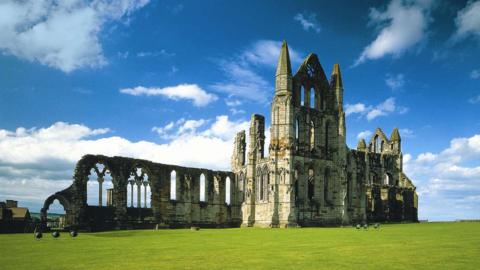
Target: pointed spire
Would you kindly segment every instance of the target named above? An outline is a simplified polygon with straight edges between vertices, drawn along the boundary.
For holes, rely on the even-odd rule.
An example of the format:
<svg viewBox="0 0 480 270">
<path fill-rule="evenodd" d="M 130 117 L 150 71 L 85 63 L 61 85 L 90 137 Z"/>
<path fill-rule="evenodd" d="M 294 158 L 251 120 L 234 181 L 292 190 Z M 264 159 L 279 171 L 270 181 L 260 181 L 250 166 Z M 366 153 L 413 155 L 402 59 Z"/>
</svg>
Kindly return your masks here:
<svg viewBox="0 0 480 270">
<path fill-rule="evenodd" d="M 364 139 L 360 139 L 357 145 L 357 150 L 361 151 L 365 151 L 366 149 L 366 143 Z"/>
<path fill-rule="evenodd" d="M 339 64 L 337 63 L 338 64 L 334 64 L 333 70 L 331 76 L 331 80 L 332 88 L 335 89 L 343 89 L 343 85 L 341 73 Z"/>
<path fill-rule="evenodd" d="M 399 130 L 396 128 L 394 128 L 391 135 L 390 140 L 391 141 L 401 141 L 401 136 L 400 138 Z"/>
<path fill-rule="evenodd" d="M 291 70 L 291 66 L 287 42 L 284 39 L 282 46 L 279 58 L 276 72 L 276 76 L 283 75 L 290 75 L 290 77 L 292 72 Z"/>
</svg>

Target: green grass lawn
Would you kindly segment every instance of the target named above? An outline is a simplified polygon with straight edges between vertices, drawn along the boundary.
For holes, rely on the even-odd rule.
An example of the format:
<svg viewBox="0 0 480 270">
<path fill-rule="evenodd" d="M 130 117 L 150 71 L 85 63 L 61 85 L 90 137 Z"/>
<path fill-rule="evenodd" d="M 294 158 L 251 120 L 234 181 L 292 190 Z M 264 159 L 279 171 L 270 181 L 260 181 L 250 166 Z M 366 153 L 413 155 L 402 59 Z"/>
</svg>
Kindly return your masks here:
<svg viewBox="0 0 480 270">
<path fill-rule="evenodd" d="M 152 230 L 120 231 L 97 233 L 82 233 L 76 238 L 72 238 L 65 232 L 56 240 L 49 234 L 44 234 L 43 240 L 35 241 L 32 234 L 18 234 L 0 235 L 0 269 L 180 269 L 424 269 L 480 269 L 480 223 L 433 223 L 390 225 L 384 225 L 378 230 L 371 228 L 358 230 L 351 228 L 254 229 L 203 229 L 199 231 L 185 230 Z"/>
</svg>

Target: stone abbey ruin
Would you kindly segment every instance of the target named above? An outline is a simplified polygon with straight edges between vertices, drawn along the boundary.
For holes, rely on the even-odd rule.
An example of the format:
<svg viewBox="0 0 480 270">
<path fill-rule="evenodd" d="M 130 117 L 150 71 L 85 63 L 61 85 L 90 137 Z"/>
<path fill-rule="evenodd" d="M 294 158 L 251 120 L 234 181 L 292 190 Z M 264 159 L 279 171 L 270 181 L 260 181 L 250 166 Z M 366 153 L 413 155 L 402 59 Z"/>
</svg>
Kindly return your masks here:
<svg viewBox="0 0 480 270">
<path fill-rule="evenodd" d="M 162 164 L 131 158 L 87 155 L 77 162 L 71 186 L 47 198 L 41 211 L 43 220 L 53 200 L 59 200 L 66 212 L 65 225 L 81 229 L 97 230 L 164 227 L 169 228 L 197 226 L 202 227 L 231 227 L 248 226 L 271 227 L 332 226 L 371 222 L 388 222 L 417 221 L 417 195 L 412 181 L 402 172 L 401 138 L 396 128 L 389 138 L 378 128 L 368 144 L 362 139 L 355 150 L 348 148 L 346 144 L 345 114 L 343 110 L 343 86 L 339 65 L 335 64 L 329 82 L 316 55 L 311 53 L 300 66 L 296 74 L 292 75 L 288 46 L 284 41 L 281 50 L 275 77 L 275 91 L 271 107 L 270 144 L 268 148 L 268 156 L 264 156 L 265 138 L 265 121 L 262 115 L 252 114 L 247 145 L 247 133 L 243 131 L 236 134 L 231 162 L 231 171 L 219 171 Z M 87 184 L 89 178 L 98 181 L 99 191 L 98 207 L 87 204 Z M 102 183 L 108 174 L 114 187 L 107 190 L 106 205 L 102 202 Z"/>
</svg>

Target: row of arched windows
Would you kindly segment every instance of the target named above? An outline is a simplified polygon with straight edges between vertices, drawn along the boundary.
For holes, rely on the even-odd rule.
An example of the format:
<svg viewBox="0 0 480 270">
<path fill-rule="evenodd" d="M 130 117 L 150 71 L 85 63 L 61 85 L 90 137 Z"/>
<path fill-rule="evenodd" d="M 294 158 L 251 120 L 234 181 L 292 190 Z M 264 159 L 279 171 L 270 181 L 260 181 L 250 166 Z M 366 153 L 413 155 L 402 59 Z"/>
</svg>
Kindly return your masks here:
<svg viewBox="0 0 480 270">
<path fill-rule="evenodd" d="M 313 168 L 308 169 L 308 177 L 306 183 L 306 198 L 311 201 L 313 201 L 315 197 L 315 172 Z M 325 204 L 326 204 L 331 201 L 330 200 L 330 194 L 329 190 L 330 180 L 330 171 L 327 167 L 324 172 L 323 191 Z M 299 196 L 299 175 L 298 170 L 294 170 L 294 194 L 295 200 L 297 203 Z"/>
<path fill-rule="evenodd" d="M 110 172 L 106 166 L 98 162 L 90 171 L 88 178 L 87 187 L 87 204 L 91 206 L 106 206 L 107 196 L 107 189 L 113 188 L 112 178 Z"/>
<path fill-rule="evenodd" d="M 313 109 L 322 110 L 324 109 L 324 97 L 323 92 L 319 91 L 321 95 L 316 95 L 315 92 L 316 92 L 314 87 L 310 88 L 311 89 L 307 92 L 302 84 L 300 88 L 299 105 L 302 106 L 308 106 Z M 308 97 L 308 101 L 307 103 L 307 99 Z"/>
<path fill-rule="evenodd" d="M 377 174 L 373 172 L 370 173 L 370 178 L 368 184 L 375 184 L 390 185 L 394 185 L 394 184 L 398 185 L 398 183 L 393 183 L 393 179 L 391 175 L 389 173 L 385 173 L 381 182 Z"/>
<path fill-rule="evenodd" d="M 269 171 L 267 167 L 263 168 L 263 170 L 259 168 L 257 168 L 256 179 L 256 197 L 257 201 L 268 201 L 269 190 L 270 182 L 270 176 Z"/>
<path fill-rule="evenodd" d="M 151 208 L 151 191 L 149 177 L 147 173 L 144 169 L 140 168 L 135 168 L 131 174 L 128 180 L 127 191 L 127 200 L 130 204 L 129 207 L 146 208 Z"/>
<path fill-rule="evenodd" d="M 112 206 L 107 203 L 107 190 L 113 188 L 111 173 L 105 165 L 101 163 L 97 163 L 91 170 L 88 177 L 87 188 L 87 204 L 90 206 Z M 138 167 L 133 170 L 128 179 L 126 188 L 127 198 L 127 207 L 146 208 L 151 208 L 151 188 L 148 174 L 143 168 Z M 175 170 L 172 170 L 170 174 L 170 200 L 177 200 L 177 174 Z M 206 202 L 206 176 L 202 173 L 199 178 L 199 182 L 200 186 L 199 191 L 200 192 L 199 197 L 200 202 Z M 230 177 L 226 177 L 225 182 L 225 203 L 230 205 L 231 201 L 231 182 Z M 108 198 L 112 202 L 114 198 Z"/>
<path fill-rule="evenodd" d="M 315 125 L 314 121 L 310 121 L 309 126 L 309 134 L 308 132 L 309 138 L 308 142 L 309 144 L 309 150 L 311 151 L 315 149 L 315 136 L 316 138 L 315 129 Z M 324 144 L 326 153 L 330 152 L 329 151 L 329 139 L 330 126 L 330 122 L 327 121 L 325 124 L 325 129 Z M 295 138 L 297 150 L 298 150 L 299 141 L 300 123 L 298 117 L 295 121 Z"/>
<path fill-rule="evenodd" d="M 87 205 L 92 206 L 113 206 L 113 198 L 109 197 L 113 195 L 113 191 L 109 195 L 108 190 L 114 188 L 110 171 L 103 163 L 97 163 L 91 169 L 88 177 L 87 188 Z M 147 173 L 141 168 L 135 168 L 129 177 L 127 183 L 127 207 L 150 208 L 151 194 L 150 185 Z"/>
<path fill-rule="evenodd" d="M 207 200 L 206 196 L 207 192 L 207 184 L 205 174 L 202 173 L 199 177 L 199 201 L 202 202 L 206 202 Z M 177 189 L 176 185 L 177 181 L 177 175 L 175 170 L 173 170 L 170 174 L 170 200 L 177 200 Z M 232 204 L 231 203 L 231 182 L 230 177 L 227 176 L 225 180 L 225 203 L 228 205 Z"/>
</svg>

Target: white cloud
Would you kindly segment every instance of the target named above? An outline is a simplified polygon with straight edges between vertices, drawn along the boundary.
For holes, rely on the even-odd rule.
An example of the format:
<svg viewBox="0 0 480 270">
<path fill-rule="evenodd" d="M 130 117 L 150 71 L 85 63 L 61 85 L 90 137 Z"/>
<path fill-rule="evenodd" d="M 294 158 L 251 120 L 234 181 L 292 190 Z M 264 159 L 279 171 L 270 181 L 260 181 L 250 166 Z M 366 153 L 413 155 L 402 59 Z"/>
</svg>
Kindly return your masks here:
<svg viewBox="0 0 480 270">
<path fill-rule="evenodd" d="M 468 103 L 475 104 L 480 103 L 480 95 L 476 95 L 478 96 L 473 97 L 468 100 L 470 102 Z"/>
<path fill-rule="evenodd" d="M 269 81 L 264 79 L 258 72 L 260 68 L 269 68 L 272 72 L 277 63 L 281 47 L 281 42 L 269 40 L 259 40 L 237 55 L 229 59 L 218 61 L 219 67 L 225 73 L 226 80 L 212 84 L 211 88 L 217 91 L 229 94 L 234 97 L 247 99 L 261 103 L 266 103 L 269 97 L 274 91 L 274 87 Z M 289 50 L 292 63 L 299 63 L 301 59 L 297 51 L 290 47 Z"/>
<path fill-rule="evenodd" d="M 420 198 L 420 217 L 438 220 L 453 219 L 479 218 L 480 206 L 478 199 L 480 195 L 480 134 L 467 138 L 458 138 L 451 140 L 449 147 L 438 153 L 425 152 L 420 154 L 414 159 L 408 154 L 404 155 L 404 169 L 417 186 L 417 190 Z M 440 207 L 443 205 L 448 205 L 448 207 Z"/>
<path fill-rule="evenodd" d="M 244 103 L 237 99 L 225 99 L 225 104 L 229 107 L 229 111 L 234 115 L 240 114 L 244 114 L 246 113 L 245 110 L 236 108 L 240 106 Z"/>
<path fill-rule="evenodd" d="M 298 21 L 302 26 L 302 27 L 305 31 L 309 31 L 310 29 L 316 32 L 316 33 L 320 33 L 321 29 L 318 24 L 317 20 L 316 19 L 316 14 L 312 13 L 313 14 L 305 14 L 299 13 L 294 16 L 294 20 Z"/>
<path fill-rule="evenodd" d="M 480 77 L 480 69 L 474 69 L 476 70 L 472 70 L 470 74 L 470 78 L 475 79 L 479 79 Z"/>
<path fill-rule="evenodd" d="M 99 67 L 107 63 L 102 51 L 99 34 L 106 23 L 128 17 L 135 11 L 148 4 L 149 0 L 135 1 L 131 0 L 113 1 L 99 0 L 95 1 L 75 0 L 66 1 L 52 0 L 28 0 L 24 1 L 4 0 L 0 4 L 0 50 L 8 54 L 31 61 L 37 61 L 42 64 L 68 72 L 84 67 Z"/>
<path fill-rule="evenodd" d="M 168 87 L 161 88 L 151 87 L 149 88 L 141 86 L 138 86 L 134 88 L 126 88 L 118 90 L 122 93 L 137 96 L 145 95 L 148 96 L 163 96 L 175 100 L 184 99 L 191 100 L 195 106 L 205 106 L 214 101 L 217 100 L 217 96 L 213 94 L 208 93 L 197 85 L 195 84 L 180 84 L 180 85 Z"/>
<path fill-rule="evenodd" d="M 372 120 L 377 117 L 379 116 L 383 116 L 387 115 L 395 110 L 396 105 L 395 104 L 395 99 L 393 98 L 388 98 L 388 99 L 378 105 L 373 109 L 369 112 L 367 114 L 367 120 Z"/>
<path fill-rule="evenodd" d="M 421 41 L 425 37 L 428 24 L 430 20 L 429 15 L 429 9 L 431 5 L 431 1 L 418 1 L 392 0 L 384 12 L 372 8 L 369 15 L 370 19 L 370 23 L 382 27 L 377 37 L 371 44 L 364 48 L 363 52 L 355 62 L 354 66 L 358 65 L 368 60 L 372 60 L 381 58 L 387 55 L 399 56 L 407 50 Z"/>
<path fill-rule="evenodd" d="M 469 1 L 466 7 L 458 12 L 456 17 L 455 22 L 457 29 L 453 36 L 453 40 L 458 40 L 466 37 L 471 35 L 473 36 L 480 37 L 480 1 Z"/>
<path fill-rule="evenodd" d="M 242 105 L 242 102 L 240 100 L 234 99 L 225 99 L 225 104 L 229 107 L 236 107 Z"/>
<path fill-rule="evenodd" d="M 254 65 L 261 65 L 269 67 L 276 68 L 278 61 L 279 56 L 282 43 L 281 41 L 267 40 L 260 40 L 255 42 L 238 56 L 237 60 L 245 65 L 253 64 Z M 292 64 L 297 64 L 302 61 L 301 54 L 289 45 L 289 53 Z"/>
<path fill-rule="evenodd" d="M 210 87 L 217 91 L 227 93 L 233 96 L 240 98 L 248 99 L 262 103 L 266 102 L 270 92 L 273 93 L 273 86 L 266 80 L 254 71 L 251 66 L 247 66 L 234 62 L 222 62 L 220 65 L 222 70 L 228 79 L 226 82 L 221 82 L 215 83 Z"/>
<path fill-rule="evenodd" d="M 175 53 L 168 52 L 164 49 L 159 50 L 161 51 L 142 51 L 137 53 L 137 57 L 156 57 L 160 56 L 167 57 L 171 57 L 175 56 Z"/>
<path fill-rule="evenodd" d="M 415 137 L 415 135 L 413 131 L 407 128 L 402 128 L 404 129 L 399 129 L 400 134 L 402 138 L 410 138 Z"/>
<path fill-rule="evenodd" d="M 350 104 L 347 103 L 345 106 L 345 112 L 347 116 L 354 114 L 359 114 L 362 116 L 366 116 L 366 119 L 369 121 L 381 116 L 386 116 L 392 113 L 405 114 L 408 110 L 408 108 L 401 106 L 396 105 L 395 98 L 391 97 L 381 103 L 375 106 L 368 105 L 368 106 L 362 103 Z"/>
<path fill-rule="evenodd" d="M 405 79 L 403 74 L 397 74 L 395 75 L 391 74 L 387 74 L 386 77 L 385 82 L 388 87 L 392 90 L 395 90 L 400 89 L 404 86 L 405 82 Z"/>
<path fill-rule="evenodd" d="M 372 132 L 368 130 L 364 130 L 366 131 L 363 131 L 357 134 L 357 139 L 365 139 L 373 134 L 372 133 Z"/>
<path fill-rule="evenodd" d="M 348 116 L 355 113 L 363 113 L 370 109 L 363 103 L 349 104 L 347 103 L 345 106 L 345 110 L 346 116 Z"/>
<path fill-rule="evenodd" d="M 233 138 L 236 132 L 249 127 L 248 121 L 233 121 L 223 114 L 209 124 L 207 120 L 180 120 L 163 127 L 165 132 L 171 134 L 181 134 L 181 136 L 172 136 L 168 142 L 161 144 L 145 141 L 133 142 L 117 136 L 106 136 L 109 129 L 93 129 L 83 125 L 59 122 L 45 128 L 19 128 L 13 131 L 0 129 L 0 186 L 0 198 L 12 198 L 19 199 L 22 203 L 33 204 L 37 207 L 50 195 L 70 185 L 75 164 L 84 154 L 101 154 L 109 156 L 122 156 L 145 159 L 163 163 L 205 168 L 226 170 L 230 170 L 230 159 L 233 149 Z M 182 123 L 177 126 L 176 122 Z"/>
</svg>

